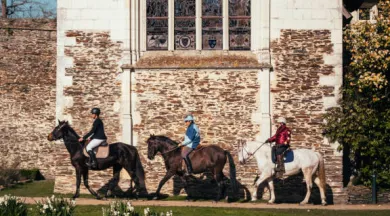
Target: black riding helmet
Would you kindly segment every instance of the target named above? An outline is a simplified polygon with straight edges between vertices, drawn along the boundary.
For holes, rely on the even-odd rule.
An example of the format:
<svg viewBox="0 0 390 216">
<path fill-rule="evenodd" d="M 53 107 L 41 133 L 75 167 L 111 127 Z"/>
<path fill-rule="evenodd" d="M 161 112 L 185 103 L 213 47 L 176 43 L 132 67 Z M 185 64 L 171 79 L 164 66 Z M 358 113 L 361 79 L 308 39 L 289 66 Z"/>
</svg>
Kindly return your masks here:
<svg viewBox="0 0 390 216">
<path fill-rule="evenodd" d="M 100 114 L 100 109 L 98 108 L 94 108 L 91 110 L 91 114 L 101 115 Z"/>
</svg>

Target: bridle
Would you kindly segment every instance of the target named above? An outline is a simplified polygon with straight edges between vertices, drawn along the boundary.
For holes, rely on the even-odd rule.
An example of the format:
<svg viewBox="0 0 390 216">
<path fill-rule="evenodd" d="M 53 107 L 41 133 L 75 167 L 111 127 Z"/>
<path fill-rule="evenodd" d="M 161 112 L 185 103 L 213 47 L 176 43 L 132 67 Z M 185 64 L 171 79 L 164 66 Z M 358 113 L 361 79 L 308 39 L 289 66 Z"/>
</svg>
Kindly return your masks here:
<svg viewBox="0 0 390 216">
<path fill-rule="evenodd" d="M 56 129 L 55 132 L 58 132 L 61 130 L 62 130 L 62 129 L 66 124 L 65 123 L 63 124 L 58 128 Z M 59 138 L 56 136 L 55 136 L 53 132 L 54 132 L 54 131 L 51 133 L 51 134 L 54 139 L 54 140 L 58 140 Z"/>
<path fill-rule="evenodd" d="M 239 147 L 241 147 L 241 152 L 243 159 L 243 164 L 244 164 L 249 161 L 249 160 L 253 158 L 254 154 L 264 145 L 267 143 L 262 143 L 256 150 L 251 153 L 246 149 L 246 141 L 241 140 L 240 144 L 239 142 Z M 248 158 L 246 159 L 244 159 L 244 150 L 248 156 Z"/>
</svg>

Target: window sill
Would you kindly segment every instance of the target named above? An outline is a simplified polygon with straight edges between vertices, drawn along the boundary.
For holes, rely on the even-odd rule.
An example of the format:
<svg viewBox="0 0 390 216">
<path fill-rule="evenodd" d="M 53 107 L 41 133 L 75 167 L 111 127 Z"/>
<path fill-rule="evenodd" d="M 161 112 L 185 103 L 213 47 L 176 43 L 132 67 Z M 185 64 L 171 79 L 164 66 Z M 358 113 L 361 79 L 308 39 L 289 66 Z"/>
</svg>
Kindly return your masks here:
<svg viewBox="0 0 390 216">
<path fill-rule="evenodd" d="M 255 54 L 250 51 L 233 51 L 229 52 L 225 51 L 154 51 L 152 52 L 146 52 L 135 65 L 123 65 L 121 69 L 256 69 L 271 68 L 271 65 L 263 65 L 259 63 Z"/>
</svg>

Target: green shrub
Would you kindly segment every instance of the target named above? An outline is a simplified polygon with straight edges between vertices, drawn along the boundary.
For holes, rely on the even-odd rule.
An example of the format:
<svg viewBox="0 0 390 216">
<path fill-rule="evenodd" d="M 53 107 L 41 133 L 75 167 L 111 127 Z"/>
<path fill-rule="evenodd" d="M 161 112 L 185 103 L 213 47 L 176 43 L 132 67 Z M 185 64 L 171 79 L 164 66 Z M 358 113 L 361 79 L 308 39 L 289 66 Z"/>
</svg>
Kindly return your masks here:
<svg viewBox="0 0 390 216">
<path fill-rule="evenodd" d="M 22 169 L 21 168 L 20 173 L 21 178 L 29 180 L 37 180 L 39 175 L 40 174 L 39 169 L 32 169 L 28 170 L 26 169 Z"/>
<path fill-rule="evenodd" d="M 42 202 L 37 202 L 36 210 L 37 210 L 39 215 L 46 216 L 69 216 L 74 215 L 75 205 L 75 201 L 70 201 L 69 199 L 65 199 L 61 197 L 57 199 L 54 195 L 50 198 L 47 198 L 45 202 L 41 203 Z"/>
<path fill-rule="evenodd" d="M 0 216 L 26 216 L 27 214 L 27 207 L 20 199 L 15 197 L 16 196 L 4 195 L 6 196 L 0 197 Z"/>
</svg>

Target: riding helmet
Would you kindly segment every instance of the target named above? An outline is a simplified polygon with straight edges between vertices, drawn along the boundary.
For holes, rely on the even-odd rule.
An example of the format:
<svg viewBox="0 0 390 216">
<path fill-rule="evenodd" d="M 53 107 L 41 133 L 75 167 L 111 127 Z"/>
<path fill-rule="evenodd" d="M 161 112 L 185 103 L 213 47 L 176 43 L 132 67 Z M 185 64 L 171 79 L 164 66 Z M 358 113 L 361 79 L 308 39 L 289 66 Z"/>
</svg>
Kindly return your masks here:
<svg viewBox="0 0 390 216">
<path fill-rule="evenodd" d="M 91 114 L 101 115 L 100 114 L 100 109 L 98 108 L 94 108 L 91 110 Z"/>
</svg>

